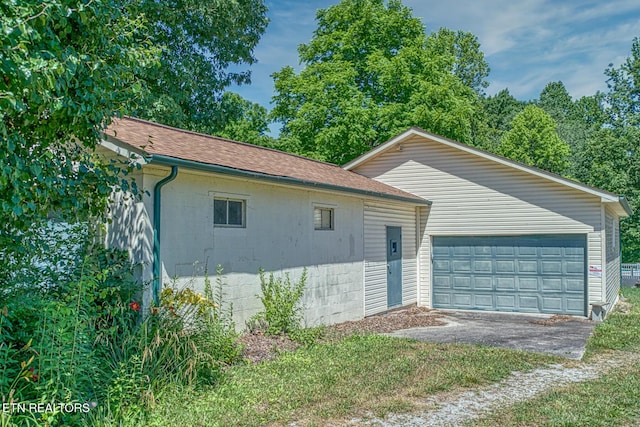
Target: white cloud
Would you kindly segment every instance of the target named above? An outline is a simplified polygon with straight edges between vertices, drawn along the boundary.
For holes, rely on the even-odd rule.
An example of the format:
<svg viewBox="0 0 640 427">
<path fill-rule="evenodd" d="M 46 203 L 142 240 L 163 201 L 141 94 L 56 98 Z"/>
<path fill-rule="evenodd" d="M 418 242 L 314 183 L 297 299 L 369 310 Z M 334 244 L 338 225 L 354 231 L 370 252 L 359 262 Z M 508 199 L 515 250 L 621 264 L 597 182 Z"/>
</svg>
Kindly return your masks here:
<svg viewBox="0 0 640 427">
<path fill-rule="evenodd" d="M 640 36 L 640 2 L 633 0 L 596 1 L 592 0 L 447 0 L 404 0 L 404 4 L 412 8 L 415 16 L 421 18 L 428 31 L 434 31 L 442 27 L 470 32 L 477 36 L 491 69 L 489 94 L 507 87 L 513 95 L 521 99 L 536 98 L 547 83 L 561 80 L 575 98 L 606 89 L 604 71 L 609 63 L 620 64 L 629 53 L 633 37 Z M 273 90 L 271 74 L 288 64 L 299 70 L 297 50 L 298 45 L 309 41 L 316 26 L 315 17 L 317 9 L 337 4 L 340 0 L 267 0 L 271 22 L 255 53 L 259 63 L 251 67 L 253 73 L 252 86 L 234 89 L 247 98 L 268 106 Z"/>
</svg>

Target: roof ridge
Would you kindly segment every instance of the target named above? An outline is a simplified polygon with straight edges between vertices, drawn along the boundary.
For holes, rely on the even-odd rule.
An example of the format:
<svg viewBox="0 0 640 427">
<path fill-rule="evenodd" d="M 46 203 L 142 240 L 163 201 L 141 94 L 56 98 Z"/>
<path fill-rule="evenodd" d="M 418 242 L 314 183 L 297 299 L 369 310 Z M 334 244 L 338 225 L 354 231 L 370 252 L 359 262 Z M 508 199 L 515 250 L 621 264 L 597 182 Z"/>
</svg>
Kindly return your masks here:
<svg viewBox="0 0 640 427">
<path fill-rule="evenodd" d="M 290 156 L 305 160 L 306 161 L 310 161 L 325 165 L 341 168 L 340 166 L 336 164 L 315 159 L 277 149 L 249 143 L 234 140 L 217 136 L 199 132 L 191 131 L 167 125 L 160 123 L 131 116 L 123 115 L 122 118 L 174 131 L 190 135 L 200 136 L 207 138 L 231 143 L 252 148 L 260 149 Z"/>
</svg>

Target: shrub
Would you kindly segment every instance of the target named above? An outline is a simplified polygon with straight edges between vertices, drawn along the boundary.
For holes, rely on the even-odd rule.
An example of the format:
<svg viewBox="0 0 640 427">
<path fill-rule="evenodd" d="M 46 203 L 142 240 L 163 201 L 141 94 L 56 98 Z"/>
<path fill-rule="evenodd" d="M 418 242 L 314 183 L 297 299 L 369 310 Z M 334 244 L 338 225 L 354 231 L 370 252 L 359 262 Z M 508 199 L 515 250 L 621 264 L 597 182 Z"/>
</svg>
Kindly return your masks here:
<svg viewBox="0 0 640 427">
<path fill-rule="evenodd" d="M 0 397 L 3 403 L 76 403 L 92 407 L 88 414 L 51 411 L 44 414 L 26 413 L 0 413 L 0 425 L 62 425 L 66 426 L 144 424 L 145 411 L 159 389 L 170 383 L 182 385 L 216 382 L 226 366 L 240 360 L 241 353 L 232 319 L 232 307 L 223 305 L 223 282 L 220 268 L 213 288 L 207 276 L 204 296 L 189 289 L 168 288 L 164 290 L 159 307 L 151 307 L 145 318 L 140 303 L 144 287 L 135 280 L 134 269 L 126 252 L 103 249 L 95 245 L 90 233 L 77 233 L 67 236 L 67 246 L 56 243 L 51 236 L 43 236 L 30 272 L 26 263 L 0 259 L 0 265 L 13 270 L 0 272 L 5 281 L 0 291 Z M 65 227 L 62 232 L 71 234 L 72 227 Z"/>
<path fill-rule="evenodd" d="M 272 272 L 267 277 L 262 269 L 258 270 L 261 284 L 261 295 L 258 295 L 264 308 L 264 312 L 259 313 L 257 317 L 253 319 L 253 323 L 259 324 L 263 321 L 266 325 L 266 330 L 267 334 L 273 335 L 290 333 L 300 329 L 302 320 L 302 309 L 300 302 L 303 295 L 307 277 L 307 270 L 305 268 L 298 282 L 292 284 L 289 274 L 285 273 L 284 279 L 281 277 L 275 278 Z"/>
<path fill-rule="evenodd" d="M 100 417 L 117 420 L 139 420 L 150 403 L 154 401 L 154 393 L 170 384 L 184 385 L 213 384 L 220 378 L 225 368 L 241 359 L 241 349 L 232 319 L 232 308 L 223 305 L 223 288 L 222 271 L 219 267 L 214 289 L 205 270 L 205 294 L 196 293 L 189 287 L 178 288 L 175 283 L 165 288 L 161 293 L 159 305 L 151 307 L 146 318 L 112 349 L 109 367 L 115 373 L 109 380 L 108 395 L 109 409 Z"/>
<path fill-rule="evenodd" d="M 141 290 L 133 279 L 132 268 L 125 253 L 95 248 L 91 248 L 81 262 L 71 266 L 65 266 L 67 279 L 43 286 L 41 281 L 21 282 L 3 294 L 3 307 L 0 316 L 0 333 L 2 340 L 0 347 L 0 364 L 5 380 L 0 381 L 0 395 L 5 403 L 85 403 L 100 400 L 104 397 L 104 385 L 111 372 L 105 369 L 100 343 L 114 341 L 139 321 L 139 313 L 131 313 L 128 305 Z M 23 414 L 3 415 L 7 423 L 30 425 L 80 425 L 83 414 L 54 411 L 43 414 Z"/>
</svg>

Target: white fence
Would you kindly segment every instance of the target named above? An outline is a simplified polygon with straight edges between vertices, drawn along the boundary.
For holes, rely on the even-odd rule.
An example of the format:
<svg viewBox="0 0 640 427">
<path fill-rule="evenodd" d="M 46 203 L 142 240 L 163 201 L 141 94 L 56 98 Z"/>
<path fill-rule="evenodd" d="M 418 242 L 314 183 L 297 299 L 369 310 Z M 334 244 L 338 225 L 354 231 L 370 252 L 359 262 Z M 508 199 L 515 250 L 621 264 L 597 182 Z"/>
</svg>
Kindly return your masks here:
<svg viewBox="0 0 640 427">
<path fill-rule="evenodd" d="M 622 284 L 625 285 L 632 285 L 630 286 L 637 285 L 640 281 L 640 262 L 635 264 L 621 264 L 621 268 Z"/>
<path fill-rule="evenodd" d="M 621 264 L 621 267 L 622 277 L 635 278 L 639 278 L 640 280 L 640 263 L 636 263 L 638 264 Z"/>
</svg>

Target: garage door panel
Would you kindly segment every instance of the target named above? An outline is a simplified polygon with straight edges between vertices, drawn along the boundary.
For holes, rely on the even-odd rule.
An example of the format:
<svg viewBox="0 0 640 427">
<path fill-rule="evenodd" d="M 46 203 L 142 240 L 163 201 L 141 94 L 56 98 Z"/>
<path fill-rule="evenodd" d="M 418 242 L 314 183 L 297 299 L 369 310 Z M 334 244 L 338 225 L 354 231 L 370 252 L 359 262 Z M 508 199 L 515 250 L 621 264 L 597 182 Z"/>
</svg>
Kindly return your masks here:
<svg viewBox="0 0 640 427">
<path fill-rule="evenodd" d="M 495 251 L 495 255 L 498 257 L 502 257 L 506 256 L 507 257 L 513 257 L 515 254 L 515 248 L 512 246 L 496 246 Z"/>
<path fill-rule="evenodd" d="M 565 263 L 566 269 L 566 273 L 570 274 L 583 275 L 584 273 L 584 262 L 582 261 L 568 261 L 566 262 Z"/>
<path fill-rule="evenodd" d="M 543 293 L 551 291 L 552 292 L 562 292 L 563 288 L 562 283 L 562 278 L 554 279 L 543 278 L 542 281 L 542 287 L 541 289 Z"/>
<path fill-rule="evenodd" d="M 450 272 L 450 262 L 447 260 L 434 260 L 433 264 L 433 268 L 434 272 Z"/>
<path fill-rule="evenodd" d="M 474 261 L 473 262 L 473 271 L 476 273 L 492 273 L 493 264 L 491 260 L 476 260 Z"/>
<path fill-rule="evenodd" d="M 471 293 L 460 293 L 456 294 L 452 294 L 452 301 L 455 305 L 460 307 L 461 308 L 472 309 L 473 307 L 472 303 L 473 297 Z"/>
<path fill-rule="evenodd" d="M 529 312 L 540 312 L 539 302 L 539 298 L 536 296 L 519 296 L 518 300 L 520 311 Z"/>
<path fill-rule="evenodd" d="M 511 260 L 507 261 L 500 260 L 496 260 L 495 263 L 496 269 L 496 273 L 501 274 L 508 273 L 510 274 L 515 273 L 515 262 Z"/>
<path fill-rule="evenodd" d="M 437 289 L 443 290 L 450 289 L 451 287 L 451 277 L 448 275 L 445 276 L 441 275 L 434 275 L 433 281 L 434 283 L 434 290 Z"/>
<path fill-rule="evenodd" d="M 543 311 L 554 313 L 564 313 L 562 302 L 564 300 L 560 297 L 542 297 L 542 307 Z"/>
<path fill-rule="evenodd" d="M 490 310 L 494 307 L 493 295 L 489 294 L 475 294 L 474 297 L 474 307 L 481 310 Z"/>
<path fill-rule="evenodd" d="M 519 246 L 518 249 L 518 253 L 519 257 L 536 257 L 538 256 L 538 252 L 537 247 L 533 246 Z"/>
<path fill-rule="evenodd" d="M 523 273 L 528 273 L 537 274 L 538 272 L 538 262 L 534 260 L 530 261 L 526 261 L 518 260 L 518 272 L 522 274 Z"/>
<path fill-rule="evenodd" d="M 487 245 L 479 245 L 473 247 L 473 252 L 476 257 L 491 257 L 492 255 L 492 250 L 491 246 Z"/>
<path fill-rule="evenodd" d="M 578 279 L 566 279 L 565 284 L 565 291 L 568 293 L 577 293 L 581 295 L 584 294 L 584 284 L 582 280 Z"/>
<path fill-rule="evenodd" d="M 459 256 L 466 257 L 472 254 L 472 248 L 468 246 L 457 246 L 453 248 L 453 255 L 455 256 Z"/>
<path fill-rule="evenodd" d="M 516 287 L 515 282 L 515 277 L 497 277 L 496 280 L 496 290 L 499 291 L 503 291 L 505 290 L 510 291 L 515 291 Z"/>
<path fill-rule="evenodd" d="M 471 260 L 454 260 L 452 263 L 452 272 L 455 273 L 464 272 L 466 273 L 471 272 Z"/>
<path fill-rule="evenodd" d="M 477 290 L 489 290 L 489 291 L 493 289 L 493 281 L 492 277 L 482 276 L 475 276 L 473 279 L 474 289 Z"/>
<path fill-rule="evenodd" d="M 558 313 L 585 315 L 586 251 L 586 235 L 548 235 L 540 236 L 433 237 L 433 260 L 434 274 L 433 279 L 434 307 L 503 311 Z"/>
<path fill-rule="evenodd" d="M 563 255 L 562 250 L 562 248 L 558 247 L 546 247 L 544 246 L 540 248 L 540 255 L 543 257 L 560 257 Z"/>
<path fill-rule="evenodd" d="M 434 305 L 443 306 L 450 306 L 452 305 L 451 294 L 449 293 L 434 293 L 433 296 L 434 301 Z"/>
<path fill-rule="evenodd" d="M 563 263 L 560 261 L 542 261 L 541 264 L 542 270 L 541 268 L 541 273 L 547 275 L 549 274 L 554 275 L 562 275 L 563 271 Z"/>
<path fill-rule="evenodd" d="M 575 312 L 583 310 L 584 302 L 585 301 L 581 298 L 573 298 L 570 297 L 566 298 L 567 307 L 567 311 L 570 312 Z"/>
<path fill-rule="evenodd" d="M 496 308 L 507 311 L 516 311 L 516 295 L 496 295 L 495 302 L 496 300 Z"/>
<path fill-rule="evenodd" d="M 453 279 L 453 289 L 471 289 L 471 284 L 472 278 L 469 276 L 454 276 Z"/>
<path fill-rule="evenodd" d="M 518 290 L 526 292 L 537 292 L 539 287 L 539 281 L 537 277 L 518 277 Z"/>
</svg>

